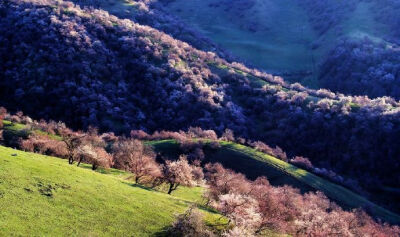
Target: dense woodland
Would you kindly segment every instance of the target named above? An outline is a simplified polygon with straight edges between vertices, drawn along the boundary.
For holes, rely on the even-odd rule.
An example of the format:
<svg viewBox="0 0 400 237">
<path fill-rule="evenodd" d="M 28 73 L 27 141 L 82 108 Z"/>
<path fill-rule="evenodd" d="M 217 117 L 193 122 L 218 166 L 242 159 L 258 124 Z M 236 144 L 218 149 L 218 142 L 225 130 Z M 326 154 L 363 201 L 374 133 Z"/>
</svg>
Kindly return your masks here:
<svg viewBox="0 0 400 237">
<path fill-rule="evenodd" d="M 220 126 L 222 118 L 234 121 L 224 101 L 224 87 L 218 77 L 202 66 L 205 60 L 212 60 L 213 54 L 198 52 L 192 55 L 193 48 L 154 29 L 110 16 L 107 12 L 96 10 L 84 12 L 67 2 L 58 8 L 45 6 L 27 11 L 32 5 L 21 4 L 3 12 L 1 28 L 2 73 L 1 94 L 7 106 L 16 105 L 21 108 L 27 106 L 23 101 L 28 99 L 32 102 L 26 112 L 41 117 L 58 119 L 68 121 L 73 127 L 86 127 L 90 125 L 119 132 L 128 131 L 132 128 L 141 128 L 151 130 L 158 129 L 160 125 L 176 129 L 189 126 L 194 121 L 203 121 L 201 125 Z M 213 113 L 217 119 L 210 118 Z M 201 63 L 196 57 L 202 57 Z M 39 111 L 37 106 L 44 106 Z"/>
<path fill-rule="evenodd" d="M 354 40 L 348 39 L 341 42 L 337 46 L 329 55 L 330 55 L 321 67 L 321 73 L 322 86 L 330 89 L 334 91 L 340 91 L 347 94 L 362 95 L 368 95 L 372 97 L 390 96 L 397 99 L 400 99 L 400 52 L 398 47 L 387 46 L 387 43 L 375 43 L 366 37 L 364 40 Z"/>
<path fill-rule="evenodd" d="M 173 38 L 178 39 L 191 45 L 191 46 L 201 50 L 214 52 L 225 59 L 232 60 L 236 58 L 228 51 L 219 46 L 199 32 L 193 29 L 171 14 L 168 14 L 162 6 L 166 2 L 163 0 L 159 1 L 145 0 L 138 0 L 133 2 L 135 10 L 128 13 L 124 11 L 113 11 L 113 14 L 122 19 L 130 19 L 142 25 L 145 25 L 164 32 L 172 36 Z M 106 7 L 107 1 L 99 0 L 72 0 L 71 2 L 78 4 L 82 7 L 92 7 L 102 9 Z"/>
</svg>

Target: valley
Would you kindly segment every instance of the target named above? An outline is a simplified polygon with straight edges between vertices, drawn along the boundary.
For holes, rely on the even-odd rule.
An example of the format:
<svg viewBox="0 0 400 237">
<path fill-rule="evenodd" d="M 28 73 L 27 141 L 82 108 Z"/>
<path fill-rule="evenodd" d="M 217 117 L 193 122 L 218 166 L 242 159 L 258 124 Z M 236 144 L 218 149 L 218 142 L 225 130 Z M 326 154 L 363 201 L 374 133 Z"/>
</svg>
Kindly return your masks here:
<svg viewBox="0 0 400 237">
<path fill-rule="evenodd" d="M 299 82 L 313 88 L 319 88 L 318 78 L 319 72 L 319 66 L 326 57 L 329 52 L 341 38 L 362 38 L 367 36 L 381 42 L 388 33 L 388 27 L 374 20 L 374 16 L 371 10 L 374 4 L 360 1 L 354 11 L 345 15 L 342 21 L 322 34 L 315 31 L 305 10 L 300 6 L 298 0 L 270 0 L 266 1 L 260 0 L 254 0 L 248 5 L 243 3 L 247 1 L 232 1 L 229 5 L 227 1 L 199 0 L 191 1 L 176 0 L 172 1 L 166 1 L 165 6 L 168 12 L 176 14 L 186 23 L 230 51 L 251 66 L 263 69 L 274 74 L 282 74 L 288 81 Z"/>
</svg>

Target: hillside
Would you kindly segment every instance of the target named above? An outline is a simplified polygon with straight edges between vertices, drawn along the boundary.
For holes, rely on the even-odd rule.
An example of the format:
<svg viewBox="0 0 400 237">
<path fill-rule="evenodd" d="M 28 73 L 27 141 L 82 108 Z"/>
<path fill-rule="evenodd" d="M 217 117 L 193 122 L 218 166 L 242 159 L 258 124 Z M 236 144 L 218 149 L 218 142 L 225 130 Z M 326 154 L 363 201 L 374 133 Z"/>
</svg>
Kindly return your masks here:
<svg viewBox="0 0 400 237">
<path fill-rule="evenodd" d="M 379 98 L 372 100 L 365 97 L 347 96 L 325 90 L 314 90 L 306 88 L 300 84 L 289 84 L 281 78 L 249 68 L 237 63 L 230 63 L 211 52 L 201 51 L 160 31 L 128 19 L 121 19 L 103 10 L 84 9 L 69 2 L 48 0 L 44 1 L 26 0 L 0 3 L 0 53 L 5 56 L 0 58 L 0 104 L 15 112 L 21 110 L 33 118 L 60 121 L 75 129 L 85 129 L 92 125 L 103 131 L 127 134 L 132 130 L 140 129 L 150 133 L 165 130 L 172 131 L 187 130 L 190 126 L 213 130 L 219 135 L 230 128 L 236 136 L 255 141 L 259 140 L 271 145 L 281 147 L 291 156 L 306 156 L 319 167 L 326 168 L 359 181 L 366 190 L 377 187 L 387 190 L 399 189 L 398 160 L 400 149 L 396 144 L 400 133 L 399 102 L 391 98 Z"/>
<path fill-rule="evenodd" d="M 0 222 L 0 233 L 21 234 L 49 233 L 63 235 L 101 235 L 180 236 L 184 234 L 191 236 L 279 236 L 286 234 L 301 236 L 311 233 L 337 233 L 341 235 L 367 233 L 391 237 L 400 233 L 399 227 L 391 224 L 399 222 L 399 217 L 346 189 L 276 158 L 248 147 L 224 140 L 234 137 L 227 132 L 219 139 L 213 130 L 192 128 L 187 132 L 156 132 L 151 135 L 141 131 L 132 131 L 130 138 L 109 133 L 99 134 L 95 127 L 85 131 L 73 131 L 60 122 L 35 121 L 21 113 L 14 115 L 8 114 L 4 108 L 0 108 L 0 133 L 4 135 L 1 143 L 14 144 L 20 149 L 37 153 L 24 152 L 0 146 L 0 162 L 5 169 L 0 171 L 0 202 L 5 220 Z M 282 159 L 283 150 L 275 149 L 271 153 Z M 321 230 L 313 228 L 322 224 L 327 227 Z M 177 140 L 155 140 L 169 137 Z M 20 217 L 19 212 L 21 208 L 26 212 Z M 22 124 L 3 119 L 19 120 Z M 127 222 L 125 218 L 133 218 L 132 222 Z M 90 223 L 82 228 L 81 223 Z M 258 142 L 257 149 L 263 146 Z M 42 156 L 36 153 L 54 156 Z M 132 225 L 139 228 L 131 229 Z M 157 213 L 158 218 L 152 218 Z"/>
<path fill-rule="evenodd" d="M 400 148 L 397 144 L 400 138 L 400 0 L 62 0 L 0 0 L 0 236 L 180 236 L 184 237 L 333 236 L 400 236 Z"/>
<path fill-rule="evenodd" d="M 326 88 L 343 93 L 348 93 L 354 95 L 367 95 L 374 97 L 389 95 L 396 98 L 400 98 L 399 90 L 390 88 L 387 83 L 399 83 L 399 75 L 397 67 L 379 64 L 389 64 L 398 60 L 398 53 L 391 48 L 397 49 L 399 44 L 398 40 L 399 4 L 395 1 L 372 1 L 356 0 L 344 1 L 286 0 L 282 1 L 274 0 L 269 0 L 199 1 L 172 0 L 174 1 L 162 1 L 167 12 L 178 16 L 181 20 L 230 51 L 247 64 L 285 77 L 287 81 L 300 82 L 307 86 L 315 88 Z M 357 47 L 365 56 L 374 58 L 371 63 L 358 52 L 342 45 L 346 41 L 357 42 Z M 363 64 L 367 64 L 370 69 L 362 68 L 355 62 L 348 62 L 353 57 L 358 57 L 358 61 L 363 60 Z M 329 70 L 338 71 L 333 73 L 320 65 L 329 63 Z M 379 49 L 371 50 L 371 47 L 380 48 L 380 56 L 374 56 Z M 360 75 L 368 74 L 371 78 L 364 77 L 360 81 Z M 391 77 L 391 80 L 382 80 L 386 75 Z M 369 87 L 377 86 L 379 87 L 373 90 Z M 369 45 L 368 41 L 372 42 L 376 45 Z M 368 71 L 377 71 L 374 74 Z M 339 59 L 337 54 L 342 54 Z"/>
<path fill-rule="evenodd" d="M 303 192 L 316 191 L 322 191 L 325 195 L 338 204 L 347 209 L 362 208 L 367 208 L 370 214 L 389 222 L 396 223 L 400 223 L 400 216 L 377 205 L 369 201 L 365 198 L 339 185 L 333 183 L 309 172 L 271 156 L 248 147 L 230 142 L 221 142 L 221 147 L 216 151 L 210 150 L 206 151 L 205 162 L 218 162 L 231 169 L 244 174 L 251 179 L 255 179 L 261 176 L 266 176 L 272 185 L 280 186 L 283 185 L 289 185 L 299 189 Z M 178 142 L 172 140 L 163 140 L 148 142 L 159 152 L 170 157 L 177 158 L 181 152 Z"/>
<path fill-rule="evenodd" d="M 204 150 L 205 155 L 203 163 L 220 163 L 225 167 L 232 169 L 237 172 L 245 174 L 247 178 L 254 180 L 262 176 L 266 176 L 271 184 L 275 186 L 289 185 L 299 189 L 304 193 L 312 191 L 321 191 L 328 197 L 344 208 L 348 209 L 361 208 L 367 208 L 370 214 L 385 221 L 392 223 L 400 223 L 400 216 L 373 203 L 361 196 L 340 185 L 333 183 L 325 178 L 322 178 L 305 170 L 283 161 L 277 158 L 257 150 L 253 148 L 232 142 L 219 141 L 221 147 L 216 150 L 205 147 Z M 49 137 L 50 139 L 61 140 L 60 136 L 48 134 L 47 132 L 38 129 L 32 130 L 27 129 L 29 126 L 23 124 L 13 123 L 5 120 L 3 134 L 8 144 L 12 145 L 11 142 L 19 138 L 26 139 L 28 134 L 44 135 Z M 185 153 L 182 149 L 179 142 L 175 140 L 156 140 L 152 141 L 146 141 L 146 144 L 151 145 L 157 153 L 163 156 L 175 160 L 182 154 Z M 387 205 L 392 208 L 397 207 L 387 203 L 396 199 L 396 197 L 386 199 L 377 195 L 372 195 L 375 201 Z M 117 170 L 117 174 L 128 175 Z M 204 140 L 206 143 L 211 141 Z"/>
<path fill-rule="evenodd" d="M 253 0 L 219 1 L 197 1 L 191 2 L 176 0 L 174 1 L 166 1 L 165 7 L 180 17 L 188 24 L 192 26 L 219 44 L 253 65 L 271 72 L 280 73 L 288 72 L 298 77 L 290 77 L 298 81 L 305 80 L 301 74 L 316 74 L 318 63 L 322 61 L 329 51 L 337 42 L 340 37 L 360 37 L 360 35 L 369 35 L 378 37 L 386 33 L 379 22 L 374 21 L 371 3 L 367 3 L 355 1 L 326 1 L 322 2 L 289 0 L 281 1 L 272 0 L 264 1 Z M 311 81 L 305 81 L 308 86 L 312 86 Z M 364 19 L 371 19 L 367 23 Z M 319 47 L 315 47 L 318 43 Z"/>
<path fill-rule="evenodd" d="M 189 206 L 199 201 L 203 192 L 203 188 L 189 188 L 181 187 L 172 196 L 136 185 L 128 179 L 130 174 L 117 170 L 100 170 L 100 172 L 91 171 L 89 166 L 77 167 L 71 166 L 64 160 L 31 153 L 24 152 L 0 146 L 0 235 L 6 236 L 13 235 L 31 236 L 36 235 L 77 236 L 162 236 L 175 219 L 175 215 L 183 213 Z M 205 211 L 208 224 L 217 223 L 218 215 Z"/>
<path fill-rule="evenodd" d="M 161 1 L 166 2 L 165 6 L 168 11 L 180 17 L 185 22 L 250 64 L 267 70 L 275 73 L 288 71 L 297 73 L 312 71 L 312 56 L 313 52 L 310 48 L 312 42 L 316 37 L 311 25 L 308 22 L 307 15 L 293 0 L 275 1 L 216 1 L 208 0 L 204 1 L 198 0 L 188 2 L 179 0 L 175 1 Z"/>
</svg>

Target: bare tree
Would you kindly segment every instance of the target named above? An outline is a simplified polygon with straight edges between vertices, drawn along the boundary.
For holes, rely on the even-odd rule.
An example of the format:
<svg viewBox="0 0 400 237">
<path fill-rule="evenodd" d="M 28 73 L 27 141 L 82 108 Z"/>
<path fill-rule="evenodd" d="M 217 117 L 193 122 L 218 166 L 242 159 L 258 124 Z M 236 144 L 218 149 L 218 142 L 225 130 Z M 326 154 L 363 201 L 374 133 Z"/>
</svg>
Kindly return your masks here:
<svg viewBox="0 0 400 237">
<path fill-rule="evenodd" d="M 155 159 L 155 154 L 150 147 L 144 145 L 141 141 L 133 139 L 124 139 L 119 141 L 113 145 L 113 152 L 115 163 L 115 167 L 126 170 L 130 171 L 135 174 L 135 179 L 136 183 L 140 182 L 142 178 L 146 177 L 146 176 L 152 179 L 162 176 L 162 172 L 160 166 Z"/>
<path fill-rule="evenodd" d="M 68 161 L 71 166 L 74 162 L 74 159 L 77 148 L 81 146 L 83 142 L 83 138 L 87 135 L 83 134 L 80 134 L 76 132 L 74 132 L 69 129 L 65 129 L 59 132 L 62 137 L 62 141 L 65 143 L 67 150 Z"/>
</svg>

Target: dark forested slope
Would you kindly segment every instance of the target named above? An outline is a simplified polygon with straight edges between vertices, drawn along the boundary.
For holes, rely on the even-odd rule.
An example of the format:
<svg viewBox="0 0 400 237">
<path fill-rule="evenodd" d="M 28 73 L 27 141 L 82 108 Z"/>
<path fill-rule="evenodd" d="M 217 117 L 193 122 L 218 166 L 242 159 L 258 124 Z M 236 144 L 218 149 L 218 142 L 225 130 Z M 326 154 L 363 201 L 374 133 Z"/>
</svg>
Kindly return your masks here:
<svg viewBox="0 0 400 237">
<path fill-rule="evenodd" d="M 236 119 L 232 117 L 224 97 L 224 87 L 218 77 L 212 74 L 204 64 L 204 60 L 213 60 L 214 55 L 196 51 L 190 46 L 149 27 L 138 25 L 128 20 L 120 20 L 104 11 L 96 10 L 83 11 L 69 2 L 48 1 L 44 4 L 34 3 L 2 3 L 0 30 L 1 74 L 1 96 L 3 103 L 11 108 L 24 108 L 27 113 L 46 118 L 58 119 L 67 121 L 75 127 L 84 127 L 90 124 L 105 129 L 116 129 L 120 132 L 127 131 L 135 127 L 153 130 L 157 128 L 170 128 L 177 129 L 194 124 L 215 127 L 226 121 L 234 123 Z"/>
</svg>

